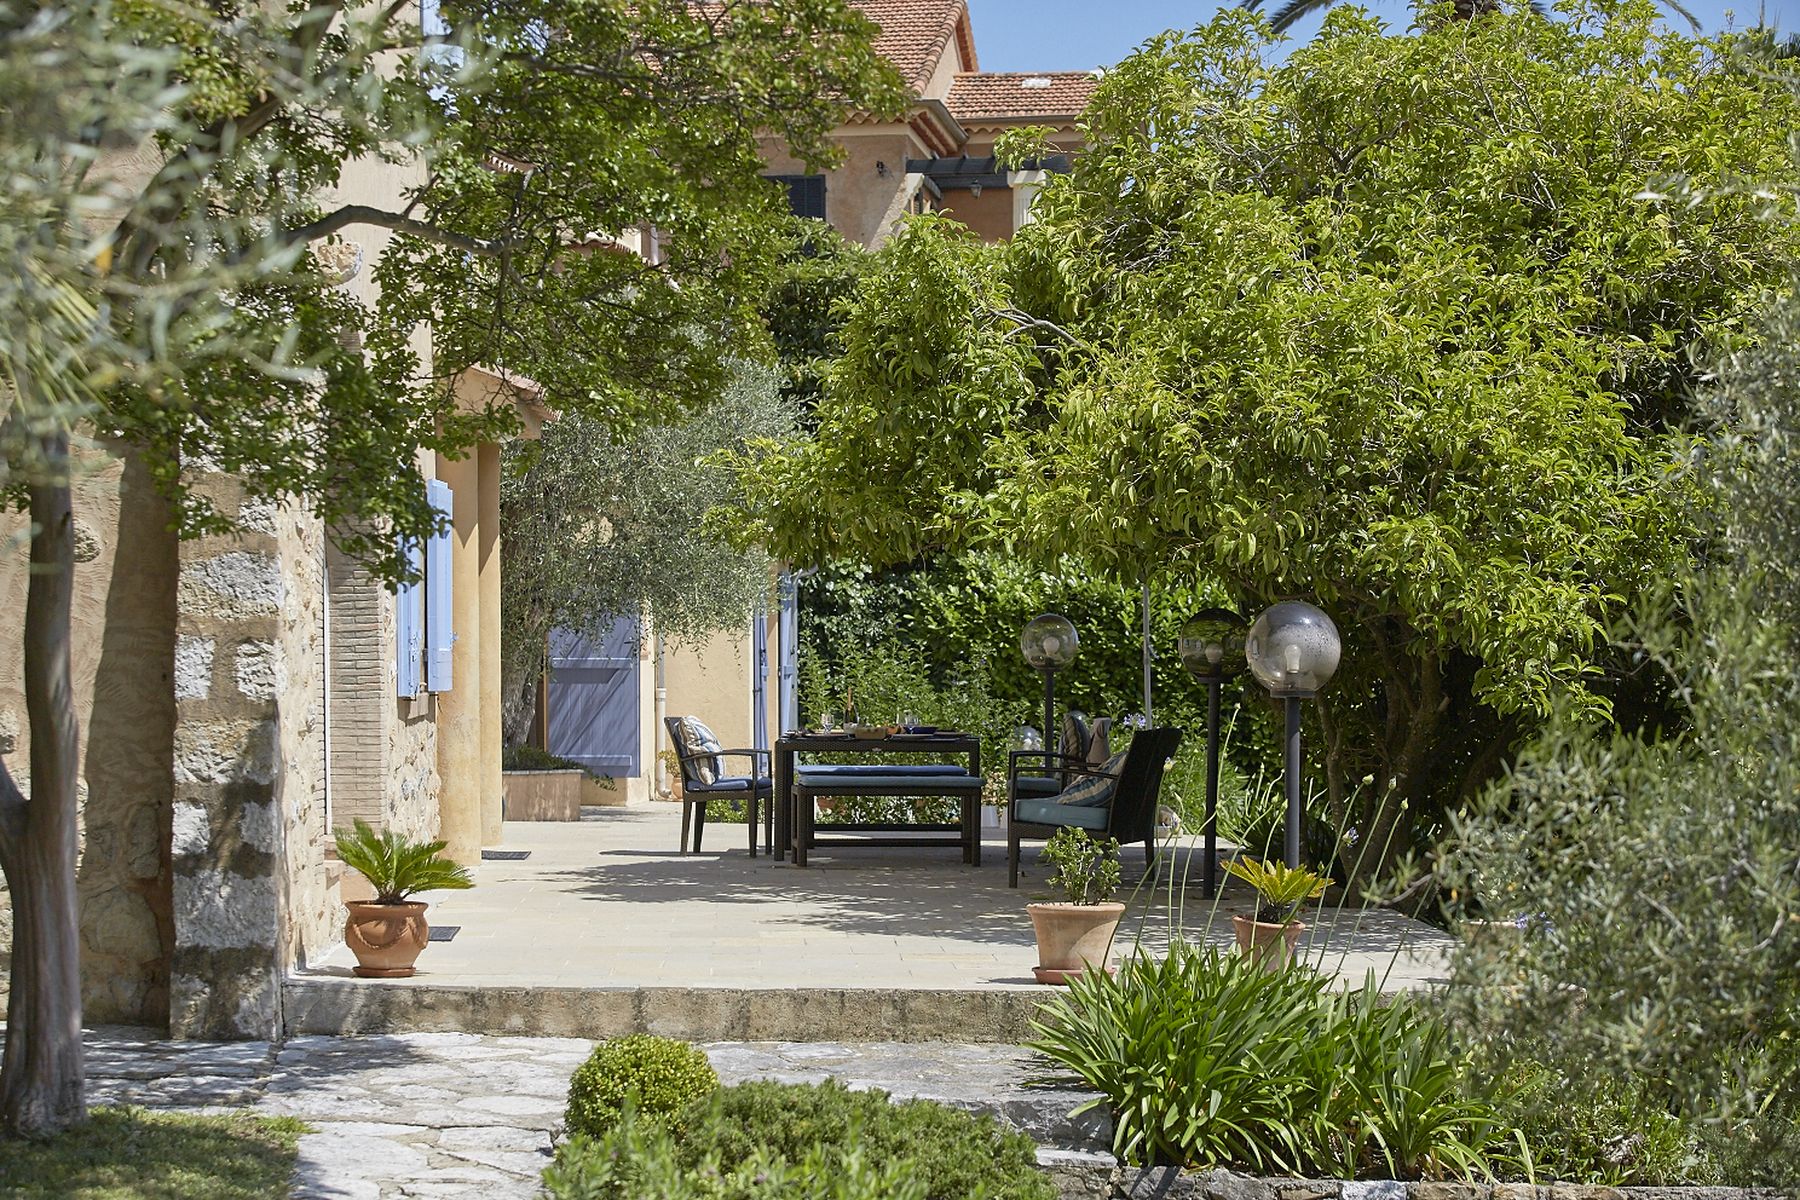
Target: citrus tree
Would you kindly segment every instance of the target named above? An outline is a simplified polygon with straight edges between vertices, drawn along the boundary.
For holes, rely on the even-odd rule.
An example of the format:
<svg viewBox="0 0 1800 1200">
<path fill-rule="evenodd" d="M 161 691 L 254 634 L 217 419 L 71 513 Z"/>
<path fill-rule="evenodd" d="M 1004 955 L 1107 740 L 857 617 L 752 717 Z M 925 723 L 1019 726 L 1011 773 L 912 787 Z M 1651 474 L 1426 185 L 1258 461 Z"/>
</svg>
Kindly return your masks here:
<svg viewBox="0 0 1800 1200">
<path fill-rule="evenodd" d="M 1105 77 L 1084 117 L 1087 150 L 1039 195 L 1033 219 L 1007 247 L 981 247 L 943 219 L 919 220 L 881 252 L 861 284 L 814 436 L 745 462 L 751 509 L 738 528 L 795 560 L 904 561 L 946 546 L 988 544 L 1048 562 L 1065 555 L 1127 582 L 1166 568 L 1219 581 L 1246 613 L 1284 596 L 1310 597 L 1332 614 L 1346 638 L 1344 666 L 1316 707 L 1326 788 L 1352 879 L 1361 879 L 1435 835 L 1443 814 L 1497 773 L 1523 732 L 1559 703 L 1603 714 L 1614 690 L 1603 630 L 1609 616 L 1686 560 L 1691 533 L 1671 468 L 1696 361 L 1747 336 L 1745 318 L 1795 253 L 1794 227 L 1767 222 L 1754 189 L 1716 185 L 1692 202 L 1660 203 L 1658 189 L 1683 176 L 1717 185 L 1790 180 L 1795 101 L 1782 68 L 1725 43 L 1664 34 L 1642 2 L 1582 6 L 1566 23 L 1503 14 L 1395 35 L 1356 9 L 1334 9 L 1318 39 L 1275 64 L 1271 31 L 1242 12 L 1156 39 Z"/>
</svg>

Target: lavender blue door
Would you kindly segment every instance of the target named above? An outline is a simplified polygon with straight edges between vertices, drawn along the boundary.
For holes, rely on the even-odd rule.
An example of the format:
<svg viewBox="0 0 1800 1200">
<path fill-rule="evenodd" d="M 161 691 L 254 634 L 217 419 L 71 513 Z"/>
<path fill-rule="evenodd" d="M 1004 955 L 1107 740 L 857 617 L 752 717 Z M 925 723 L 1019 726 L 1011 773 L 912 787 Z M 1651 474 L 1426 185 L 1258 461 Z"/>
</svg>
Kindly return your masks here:
<svg viewBox="0 0 1800 1200">
<path fill-rule="evenodd" d="M 569 630 L 557 629 L 551 633 L 547 747 L 549 752 L 578 762 L 599 774 L 618 778 L 641 775 L 640 744 L 639 626 L 636 618 L 619 619 L 604 636 L 594 640 Z"/>
</svg>

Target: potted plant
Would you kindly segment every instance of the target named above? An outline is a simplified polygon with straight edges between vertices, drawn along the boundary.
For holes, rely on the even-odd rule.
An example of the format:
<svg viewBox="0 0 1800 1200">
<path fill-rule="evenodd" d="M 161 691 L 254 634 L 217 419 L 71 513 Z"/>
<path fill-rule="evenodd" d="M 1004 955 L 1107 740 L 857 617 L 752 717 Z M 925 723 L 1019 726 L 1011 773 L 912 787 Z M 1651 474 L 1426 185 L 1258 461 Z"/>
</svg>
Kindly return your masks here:
<svg viewBox="0 0 1800 1200">
<path fill-rule="evenodd" d="M 1068 902 L 1028 904 L 1027 909 L 1034 926 L 1040 962 L 1033 972 L 1040 983 L 1063 983 L 1092 966 L 1106 969 L 1112 941 L 1126 906 L 1110 900 L 1120 884 L 1119 843 L 1111 838 L 1094 842 L 1082 828 L 1064 827 L 1049 839 L 1042 857 L 1057 868 L 1049 883 L 1066 891 Z"/>
<path fill-rule="evenodd" d="M 358 959 L 357 976 L 387 978 L 413 975 L 413 964 L 429 940 L 425 903 L 407 899 L 422 891 L 466 889 L 474 885 L 468 870 L 441 855 L 445 842 L 414 843 L 393 831 L 377 832 L 362 820 L 356 820 L 352 831 L 338 830 L 334 836 L 339 860 L 362 874 L 376 893 L 372 901 L 345 901 L 348 914 L 344 939 Z"/>
<path fill-rule="evenodd" d="M 1270 970 L 1279 970 L 1293 960 L 1295 948 L 1307 926 L 1296 918 L 1302 906 L 1309 901 L 1322 897 L 1332 880 L 1303 867 L 1290 868 L 1273 860 L 1261 861 L 1253 857 L 1227 862 L 1227 872 L 1251 885 L 1257 893 L 1258 903 L 1254 918 L 1235 913 L 1233 919 L 1239 951 Z"/>
</svg>

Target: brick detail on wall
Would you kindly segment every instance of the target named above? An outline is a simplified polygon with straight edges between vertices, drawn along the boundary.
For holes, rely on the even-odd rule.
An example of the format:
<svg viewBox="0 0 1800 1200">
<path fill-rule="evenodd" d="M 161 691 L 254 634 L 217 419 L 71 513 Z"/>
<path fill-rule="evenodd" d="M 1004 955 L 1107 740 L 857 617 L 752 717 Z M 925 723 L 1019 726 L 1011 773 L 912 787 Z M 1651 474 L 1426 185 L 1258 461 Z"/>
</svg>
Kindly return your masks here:
<svg viewBox="0 0 1800 1200">
<path fill-rule="evenodd" d="M 343 829 L 359 818 L 379 829 L 386 824 L 385 794 L 389 778 L 387 725 L 395 709 L 391 663 L 395 652 L 384 619 L 388 595 L 367 569 L 329 544 L 326 550 L 329 599 L 329 661 L 327 665 L 329 697 L 329 783 L 333 824 Z"/>
</svg>

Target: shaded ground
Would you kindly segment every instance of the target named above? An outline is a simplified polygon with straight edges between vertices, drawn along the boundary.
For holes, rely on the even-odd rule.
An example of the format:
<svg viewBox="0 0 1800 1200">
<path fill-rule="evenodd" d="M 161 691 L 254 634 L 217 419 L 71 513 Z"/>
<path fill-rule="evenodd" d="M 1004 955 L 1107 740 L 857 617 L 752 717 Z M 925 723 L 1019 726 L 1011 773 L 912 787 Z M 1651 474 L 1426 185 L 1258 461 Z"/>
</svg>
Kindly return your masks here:
<svg viewBox="0 0 1800 1200">
<path fill-rule="evenodd" d="M 255 1117 L 247 1114 L 215 1115 L 156 1113 L 140 1110 L 96 1110 L 86 1127 L 43 1143 L 0 1141 L 0 1195 L 26 1200 L 260 1200 L 286 1195 L 296 1165 L 296 1146 L 305 1125 L 292 1119 Z"/>
</svg>

